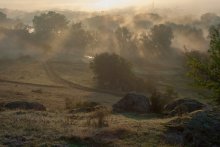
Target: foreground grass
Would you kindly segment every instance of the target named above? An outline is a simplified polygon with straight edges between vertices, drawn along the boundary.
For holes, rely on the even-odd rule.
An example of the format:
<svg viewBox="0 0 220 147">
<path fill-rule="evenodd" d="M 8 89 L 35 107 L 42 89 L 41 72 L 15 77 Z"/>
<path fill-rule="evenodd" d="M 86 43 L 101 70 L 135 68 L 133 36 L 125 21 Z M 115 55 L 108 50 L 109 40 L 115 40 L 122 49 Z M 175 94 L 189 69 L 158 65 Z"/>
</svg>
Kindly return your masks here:
<svg viewBox="0 0 220 147">
<path fill-rule="evenodd" d="M 173 146 L 168 144 L 163 140 L 165 128 L 164 125 L 173 118 L 166 118 L 153 114 L 143 115 L 139 116 L 132 114 L 110 114 L 107 119 L 108 126 L 102 128 L 98 128 L 88 125 L 88 119 L 91 113 L 81 113 L 71 114 L 66 111 L 65 100 L 69 99 L 72 101 L 89 101 L 96 102 L 109 108 L 121 98 L 107 94 L 91 92 L 70 88 L 63 88 L 41 87 L 28 85 L 9 83 L 0 83 L 0 102 L 4 102 L 21 100 L 41 103 L 47 107 L 47 112 L 23 111 L 19 110 L 15 111 L 4 111 L 0 112 L 0 145 L 7 146 L 14 143 L 24 143 L 24 146 L 54 146 L 58 145 L 77 146 L 89 146 L 90 143 L 95 142 L 102 146 L 144 146 L 160 146 L 164 147 L 169 146 Z M 50 79 L 40 63 L 30 63 L 25 64 L 22 62 L 16 63 L 12 62 L 9 66 L 1 66 L 0 76 L 5 79 L 25 82 L 49 84 L 55 85 L 59 84 Z M 91 87 L 95 86 L 93 77 L 87 65 L 75 64 L 71 65 L 62 63 L 56 64 L 51 63 L 56 73 L 67 80 Z M 38 90 L 43 91 L 39 93 L 33 92 Z M 19 69 L 20 72 L 15 71 Z"/>
<path fill-rule="evenodd" d="M 45 112 L 23 111 L 18 110 L 16 111 L 6 111 L 0 112 L 0 143 L 3 145 L 11 142 L 6 138 L 13 138 L 23 137 L 25 138 L 24 143 L 27 146 L 33 145 L 37 146 L 41 146 L 45 145 L 49 146 L 54 145 L 72 145 L 77 142 L 75 139 L 76 137 L 81 139 L 90 138 L 100 144 L 111 146 L 113 145 L 118 146 L 170 146 L 161 139 L 163 135 L 164 129 L 164 124 L 172 119 L 162 119 L 155 115 L 147 115 L 138 117 L 131 114 L 125 114 L 127 115 L 119 114 L 111 114 L 108 118 L 108 127 L 101 128 L 97 128 L 90 126 L 86 123 L 88 117 L 90 113 L 69 114 L 65 112 L 56 113 L 50 112 Z"/>
</svg>

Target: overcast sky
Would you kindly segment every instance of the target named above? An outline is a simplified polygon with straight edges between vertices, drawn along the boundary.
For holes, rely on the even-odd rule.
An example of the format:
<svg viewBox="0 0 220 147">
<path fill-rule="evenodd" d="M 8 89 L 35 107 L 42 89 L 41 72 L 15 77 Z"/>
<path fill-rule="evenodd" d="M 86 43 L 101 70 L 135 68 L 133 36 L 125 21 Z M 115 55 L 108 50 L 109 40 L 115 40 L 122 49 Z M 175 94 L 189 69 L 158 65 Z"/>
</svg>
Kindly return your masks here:
<svg viewBox="0 0 220 147">
<path fill-rule="evenodd" d="M 2 8 L 6 8 L 24 10 L 29 10 L 27 11 L 34 10 L 50 9 L 55 8 L 65 9 L 78 10 L 107 10 L 115 8 L 120 8 L 132 6 L 139 6 L 143 7 L 144 5 L 148 6 L 152 5 L 153 1 L 154 0 L 34 0 L 0 0 L 0 7 Z M 155 0 L 155 3 L 156 7 L 161 8 L 161 7 L 168 8 L 184 9 L 188 10 L 205 11 L 211 11 L 211 12 L 220 10 L 220 0 Z"/>
</svg>

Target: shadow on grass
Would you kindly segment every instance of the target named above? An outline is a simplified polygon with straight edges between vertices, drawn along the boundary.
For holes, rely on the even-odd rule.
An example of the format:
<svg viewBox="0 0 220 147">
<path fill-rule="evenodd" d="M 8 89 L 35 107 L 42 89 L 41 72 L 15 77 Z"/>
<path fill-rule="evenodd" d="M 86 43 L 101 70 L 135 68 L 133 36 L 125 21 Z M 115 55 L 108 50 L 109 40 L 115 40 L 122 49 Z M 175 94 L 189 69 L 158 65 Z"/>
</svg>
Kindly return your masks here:
<svg viewBox="0 0 220 147">
<path fill-rule="evenodd" d="M 76 136 L 68 137 L 64 137 L 64 136 L 60 138 L 61 141 L 65 141 L 66 142 L 68 147 L 103 147 L 108 146 L 104 143 L 95 141 L 92 137 L 82 138 Z"/>
<path fill-rule="evenodd" d="M 112 113 L 115 115 L 122 115 L 128 118 L 134 119 L 137 120 L 146 120 L 153 119 L 164 118 L 164 115 L 162 114 L 151 113 L 147 114 L 143 114 L 129 113 Z"/>
</svg>

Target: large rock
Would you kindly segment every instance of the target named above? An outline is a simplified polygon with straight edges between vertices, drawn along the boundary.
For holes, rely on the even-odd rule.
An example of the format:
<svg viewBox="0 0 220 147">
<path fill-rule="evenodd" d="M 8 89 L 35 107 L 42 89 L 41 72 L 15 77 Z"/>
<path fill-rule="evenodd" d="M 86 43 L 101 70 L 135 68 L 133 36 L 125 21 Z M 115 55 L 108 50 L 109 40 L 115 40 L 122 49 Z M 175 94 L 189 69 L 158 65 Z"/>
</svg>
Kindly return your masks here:
<svg viewBox="0 0 220 147">
<path fill-rule="evenodd" d="M 16 102 L 11 102 L 4 105 L 5 108 L 8 109 L 13 109 L 11 110 L 18 109 L 31 110 L 42 111 L 46 111 L 46 107 L 43 105 L 39 103 L 35 102 L 31 102 L 19 101 L 14 101 Z"/>
<path fill-rule="evenodd" d="M 177 144 L 182 144 L 179 146 L 200 147 L 219 147 L 220 145 L 220 111 L 219 109 L 216 109 L 212 110 L 201 110 L 193 112 L 188 115 L 183 117 L 179 117 L 173 120 L 166 125 L 167 129 L 165 136 L 166 141 L 170 142 L 174 142 L 175 146 Z M 179 139 L 178 138 L 175 143 L 174 140 L 178 137 Z"/>
<path fill-rule="evenodd" d="M 118 102 L 117 103 L 113 105 L 113 111 L 116 112 L 121 113 L 125 112 L 138 113 L 148 113 L 150 110 L 150 102 L 149 98 L 146 97 L 146 96 L 139 94 L 134 93 L 130 93 L 128 94 Z"/>
<path fill-rule="evenodd" d="M 179 100 L 175 100 L 164 107 L 165 111 L 166 112 L 171 115 L 181 115 L 187 113 L 194 112 L 192 111 L 200 110 L 206 107 L 207 106 L 203 104 L 198 101 L 191 99 L 177 99 Z"/>
<path fill-rule="evenodd" d="M 212 111 L 202 111 L 198 112 L 193 115 L 191 120 L 187 123 L 186 127 L 183 133 L 183 142 L 185 146 L 205 147 L 219 147 L 220 145 L 220 111 L 218 110 L 214 110 Z"/>
</svg>

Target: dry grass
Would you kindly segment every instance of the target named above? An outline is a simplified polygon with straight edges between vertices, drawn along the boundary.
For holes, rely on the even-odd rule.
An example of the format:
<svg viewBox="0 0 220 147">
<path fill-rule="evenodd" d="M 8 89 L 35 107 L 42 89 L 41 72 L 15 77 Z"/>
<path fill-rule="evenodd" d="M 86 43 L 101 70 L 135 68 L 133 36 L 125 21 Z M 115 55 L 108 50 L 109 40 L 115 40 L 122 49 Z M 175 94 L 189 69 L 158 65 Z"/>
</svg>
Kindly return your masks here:
<svg viewBox="0 0 220 147">
<path fill-rule="evenodd" d="M 87 119 L 87 125 L 90 126 L 98 128 L 107 127 L 109 122 L 108 121 L 109 116 L 111 113 L 111 111 L 107 109 L 103 108 L 99 109 L 95 110 L 97 111 L 92 112 Z"/>
<path fill-rule="evenodd" d="M 26 146 L 38 146 L 67 145 L 73 145 L 74 140 L 70 141 L 62 138 L 72 138 L 76 136 L 80 138 L 90 138 L 116 146 L 163 146 L 163 147 L 170 146 L 161 140 L 164 130 L 164 125 L 172 119 L 168 118 L 164 119 L 159 116 L 152 114 L 141 116 L 129 114 L 112 114 L 106 109 L 99 109 L 90 113 L 75 113 L 77 114 L 66 113 L 66 109 L 78 108 L 91 106 L 91 101 L 109 107 L 120 99 L 120 97 L 99 93 L 90 92 L 69 88 L 60 88 L 42 87 L 27 85 L 8 83 L 0 83 L 0 102 L 14 101 L 21 100 L 41 103 L 47 107 L 48 112 L 20 111 L 4 111 L 0 112 L 0 146 L 9 138 L 13 138 L 22 137 L 26 138 L 24 142 Z M 15 62 L 0 67 L 0 76 L 4 77 L 9 80 L 18 80 L 20 76 L 24 76 L 21 80 L 25 82 L 43 83 L 44 84 L 52 82 L 43 70 L 39 63 L 21 63 L 16 64 Z M 69 65 L 64 68 L 66 68 L 66 73 L 70 71 L 73 78 L 72 80 L 81 82 L 84 78 L 84 84 L 92 85 L 89 81 L 92 77 L 88 74 L 80 74 L 85 71 L 80 68 L 81 65 L 77 65 L 69 70 Z M 78 67 L 80 72 L 75 71 L 75 77 L 71 72 L 74 72 Z M 62 72 L 62 68 L 58 65 L 61 70 L 56 73 Z M 37 91 L 39 89 L 43 90 L 41 92 Z M 65 76 L 64 74 L 60 76 Z"/>
<path fill-rule="evenodd" d="M 6 136 L 10 136 L 14 137 L 21 136 L 26 138 L 28 146 L 33 145 L 38 146 L 46 144 L 50 146 L 57 144 L 69 144 L 68 141 L 60 139 L 64 136 L 68 138 L 75 136 L 82 138 L 90 137 L 94 137 L 104 130 L 117 130 L 121 128 L 131 128 L 130 131 L 139 133 L 132 133 L 118 138 L 116 134 L 116 140 L 113 140 L 112 144 L 120 146 L 134 146 L 138 143 L 144 146 L 161 145 L 161 136 L 163 133 L 164 129 L 163 125 L 171 119 L 163 119 L 153 114 L 142 116 L 140 116 L 129 114 L 118 115 L 114 114 L 109 114 L 102 110 L 89 113 L 80 113 L 72 114 L 66 113 L 66 104 L 65 99 L 67 98 L 74 103 L 74 107 L 77 106 L 89 105 L 85 103 L 89 97 L 93 101 L 99 102 L 102 104 L 109 106 L 117 100 L 115 97 L 103 94 L 86 93 L 82 91 L 71 89 L 64 89 L 42 88 L 42 93 L 33 93 L 32 90 L 37 88 L 26 86 L 11 84 L 0 84 L 0 92 L 1 96 L 0 101 L 28 100 L 29 101 L 39 102 L 45 105 L 49 111 L 45 112 L 23 111 L 6 111 L 0 112 L 0 143 L 4 142 Z M 107 131 L 107 137 L 112 135 L 111 131 Z M 91 118 L 91 122 L 88 126 L 88 119 Z M 16 95 L 17 92 L 24 93 L 21 95 Z M 107 138 L 99 138 L 98 139 L 104 140 Z"/>
<path fill-rule="evenodd" d="M 98 105 L 98 103 L 94 102 L 90 102 L 85 100 L 79 99 L 75 99 L 77 98 L 73 99 L 67 98 L 65 100 L 65 107 L 68 111 L 69 110 L 80 108 L 85 108 L 94 107 Z"/>
<path fill-rule="evenodd" d="M 102 110 L 91 113 L 81 113 L 73 115 L 73 114 L 62 113 L 46 112 L 22 111 L 8 111 L 0 112 L 0 142 L 4 141 L 6 135 L 13 136 L 22 136 L 28 139 L 26 142 L 29 145 L 34 144 L 38 146 L 43 144 L 47 144 L 49 145 L 58 143 L 59 144 L 67 144 L 69 143 L 59 138 L 65 137 L 63 136 L 70 138 L 74 136 L 78 136 L 80 138 L 93 138 L 100 141 L 105 143 L 106 141 L 116 145 L 123 146 L 135 146 L 137 143 L 143 146 L 150 145 L 148 146 L 164 144 L 160 138 L 163 133 L 164 129 L 164 125 L 172 119 L 148 118 L 147 114 L 144 119 L 138 120 L 139 118 L 134 119 L 127 116 L 121 115 L 110 115 L 105 112 Z M 95 127 L 88 126 L 86 123 L 89 117 L 93 117 L 97 126 Z M 108 125 L 103 128 L 103 122 L 107 121 Z M 98 127 L 99 123 L 100 123 L 102 127 Z"/>
<path fill-rule="evenodd" d="M 89 64 L 83 63 L 75 63 L 71 62 L 67 64 L 68 63 L 56 62 L 51 62 L 50 64 L 55 72 L 64 79 L 81 85 L 84 86 L 88 87 L 92 87 L 96 86 L 96 83 L 93 77 L 94 77 L 94 75 L 89 66 Z"/>
<path fill-rule="evenodd" d="M 21 82 L 32 83 L 36 84 L 53 85 L 59 85 L 59 83 L 56 83 L 48 78 L 48 76 L 42 64 L 43 63 L 38 62 L 33 60 L 34 61 L 13 60 L 15 61 L 10 61 L 0 62 L 0 79 L 16 81 Z"/>
</svg>

